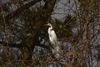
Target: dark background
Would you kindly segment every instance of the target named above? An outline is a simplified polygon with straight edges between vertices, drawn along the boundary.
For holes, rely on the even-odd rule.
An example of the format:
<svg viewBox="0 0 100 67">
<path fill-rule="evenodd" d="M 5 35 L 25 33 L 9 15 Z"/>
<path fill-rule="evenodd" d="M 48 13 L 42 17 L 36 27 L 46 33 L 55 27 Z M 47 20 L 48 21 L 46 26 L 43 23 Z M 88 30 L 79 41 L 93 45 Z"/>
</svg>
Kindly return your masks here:
<svg viewBox="0 0 100 67">
<path fill-rule="evenodd" d="M 32 67 L 99 67 L 100 65 L 100 18 L 100 0 L 0 0 L 0 66 L 3 67 L 23 67 L 27 66 Z M 51 49 L 49 47 L 50 44 L 47 32 L 47 27 L 44 25 L 48 23 L 48 22 L 52 24 L 54 29 L 56 33 L 58 38 L 58 42 L 60 46 L 62 53 L 63 57 L 56 61 L 54 57 L 52 57 Z"/>
</svg>

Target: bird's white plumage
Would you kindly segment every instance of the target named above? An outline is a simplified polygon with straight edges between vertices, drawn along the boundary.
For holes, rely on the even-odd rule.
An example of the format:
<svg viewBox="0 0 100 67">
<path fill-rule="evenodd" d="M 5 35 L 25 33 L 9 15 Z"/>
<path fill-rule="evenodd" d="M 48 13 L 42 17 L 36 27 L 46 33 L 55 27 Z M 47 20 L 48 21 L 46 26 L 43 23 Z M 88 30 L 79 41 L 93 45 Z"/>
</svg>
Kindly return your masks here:
<svg viewBox="0 0 100 67">
<path fill-rule="evenodd" d="M 57 37 L 55 31 L 54 32 L 53 28 L 51 24 L 47 24 L 51 27 L 48 28 L 49 39 L 52 45 L 53 44 L 55 47 L 57 44 Z"/>
<path fill-rule="evenodd" d="M 49 22 L 47 25 L 49 26 L 48 31 L 49 38 L 51 45 L 52 43 L 53 50 L 52 48 L 52 53 L 55 54 L 56 58 L 60 57 L 59 56 L 59 51 L 60 49 L 58 45 L 57 38 L 55 31 L 54 31 L 52 26 Z"/>
<path fill-rule="evenodd" d="M 49 36 L 49 40 L 50 40 L 52 44 L 56 45 L 57 43 L 57 37 L 55 32 L 53 31 L 55 30 L 51 30 Z"/>
</svg>

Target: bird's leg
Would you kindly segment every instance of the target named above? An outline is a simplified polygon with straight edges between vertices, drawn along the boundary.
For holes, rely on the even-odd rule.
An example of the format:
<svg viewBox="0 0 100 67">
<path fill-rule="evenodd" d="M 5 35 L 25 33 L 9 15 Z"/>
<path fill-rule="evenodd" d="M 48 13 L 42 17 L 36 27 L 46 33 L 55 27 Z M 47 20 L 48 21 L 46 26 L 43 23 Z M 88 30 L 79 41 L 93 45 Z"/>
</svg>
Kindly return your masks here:
<svg viewBox="0 0 100 67">
<path fill-rule="evenodd" d="M 51 49 L 54 49 L 54 46 L 50 44 L 51 45 L 49 45 Z"/>
</svg>

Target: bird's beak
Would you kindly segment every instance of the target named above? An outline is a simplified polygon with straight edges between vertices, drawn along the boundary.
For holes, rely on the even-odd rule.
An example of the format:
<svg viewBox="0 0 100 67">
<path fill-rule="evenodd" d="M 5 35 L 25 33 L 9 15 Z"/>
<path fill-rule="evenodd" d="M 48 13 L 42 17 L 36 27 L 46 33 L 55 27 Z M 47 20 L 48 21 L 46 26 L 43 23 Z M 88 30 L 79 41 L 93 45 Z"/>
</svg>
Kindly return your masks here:
<svg viewBox="0 0 100 67">
<path fill-rule="evenodd" d="M 48 26 L 48 24 L 43 25 L 46 26 Z"/>
</svg>

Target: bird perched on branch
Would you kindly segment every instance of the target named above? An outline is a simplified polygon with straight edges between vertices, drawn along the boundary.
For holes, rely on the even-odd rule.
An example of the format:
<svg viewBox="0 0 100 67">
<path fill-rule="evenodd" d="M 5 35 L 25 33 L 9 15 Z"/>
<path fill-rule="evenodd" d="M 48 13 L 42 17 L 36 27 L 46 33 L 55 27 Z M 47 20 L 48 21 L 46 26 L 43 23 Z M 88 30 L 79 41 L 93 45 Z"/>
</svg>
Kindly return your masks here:
<svg viewBox="0 0 100 67">
<path fill-rule="evenodd" d="M 59 56 L 59 49 L 60 49 L 58 44 L 57 37 L 57 36 L 51 24 L 49 23 L 46 25 L 49 26 L 48 31 L 49 38 L 51 45 L 53 48 L 52 49 L 52 53 L 55 54 L 56 58 L 60 57 Z"/>
</svg>

